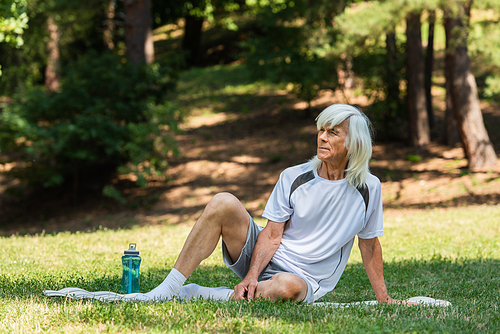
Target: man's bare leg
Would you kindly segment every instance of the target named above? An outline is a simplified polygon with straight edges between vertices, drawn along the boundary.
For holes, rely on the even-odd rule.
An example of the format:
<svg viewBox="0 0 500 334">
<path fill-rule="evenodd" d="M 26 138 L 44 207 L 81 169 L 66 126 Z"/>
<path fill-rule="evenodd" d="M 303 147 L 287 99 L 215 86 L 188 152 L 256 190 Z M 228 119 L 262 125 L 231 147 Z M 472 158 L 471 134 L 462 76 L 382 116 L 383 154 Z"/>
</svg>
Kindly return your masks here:
<svg viewBox="0 0 500 334">
<path fill-rule="evenodd" d="M 221 193 L 214 196 L 214 198 L 209 202 L 201 216 L 195 224 L 187 238 L 175 264 L 174 268 L 160 285 L 148 293 L 136 295 L 135 299 L 145 301 L 154 300 L 158 301 L 171 299 L 174 296 L 178 296 L 180 290 L 185 281 L 202 261 L 212 254 L 217 245 L 220 238 L 222 236 L 230 256 L 234 262 L 238 259 L 245 244 L 250 220 L 246 210 L 236 197 L 228 193 Z"/>
<path fill-rule="evenodd" d="M 247 211 L 238 199 L 229 193 L 219 193 L 209 203 L 193 228 L 190 233 L 174 266 L 179 271 L 186 277 L 190 276 L 191 274 L 202 261 L 212 254 L 217 245 L 220 238 L 222 236 L 232 261 L 237 261 L 245 244 L 250 220 Z"/>
</svg>

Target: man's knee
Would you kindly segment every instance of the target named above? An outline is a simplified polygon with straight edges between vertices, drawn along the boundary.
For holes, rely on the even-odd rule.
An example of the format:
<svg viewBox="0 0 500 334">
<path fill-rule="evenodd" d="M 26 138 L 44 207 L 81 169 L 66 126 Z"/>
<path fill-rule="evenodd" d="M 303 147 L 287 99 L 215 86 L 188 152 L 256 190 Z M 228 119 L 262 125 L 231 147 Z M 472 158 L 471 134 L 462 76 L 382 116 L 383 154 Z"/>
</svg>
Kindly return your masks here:
<svg viewBox="0 0 500 334">
<path fill-rule="evenodd" d="M 264 283 L 261 289 L 257 289 L 258 294 L 265 299 L 269 299 L 274 301 L 279 299 L 284 300 L 288 300 L 299 301 L 304 300 L 307 294 L 307 283 L 303 279 L 296 275 L 289 273 L 279 273 L 274 275 L 270 281 L 265 282 L 261 282 L 258 284 Z"/>
<path fill-rule="evenodd" d="M 296 300 L 294 301 L 302 300 L 306 297 L 307 289 L 307 285 L 305 281 L 301 278 L 295 275 L 287 273 L 279 273 L 272 278 L 276 280 L 276 285 L 279 290 L 279 294 L 283 300 Z"/>
<path fill-rule="evenodd" d="M 209 215 L 217 214 L 215 215 L 231 213 L 231 211 L 235 212 L 239 211 L 241 204 L 239 200 L 233 195 L 227 192 L 223 192 L 215 195 L 210 201 L 207 205 L 204 214 Z"/>
<path fill-rule="evenodd" d="M 249 219 L 248 213 L 241 202 L 232 194 L 223 192 L 215 195 L 206 207 L 204 212 L 200 221 L 210 222 L 211 226 L 217 225 L 220 229 L 220 232 L 230 255 L 231 255 L 231 259 L 236 260 L 239 256 L 242 249 L 245 244 L 248 229 Z"/>
</svg>

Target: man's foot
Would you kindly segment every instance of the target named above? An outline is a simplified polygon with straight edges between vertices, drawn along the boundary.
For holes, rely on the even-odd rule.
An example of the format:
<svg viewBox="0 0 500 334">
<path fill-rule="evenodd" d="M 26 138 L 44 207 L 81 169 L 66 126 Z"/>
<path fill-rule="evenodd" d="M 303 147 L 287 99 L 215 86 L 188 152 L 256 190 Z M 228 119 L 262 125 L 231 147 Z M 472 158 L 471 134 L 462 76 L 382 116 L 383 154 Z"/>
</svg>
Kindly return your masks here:
<svg viewBox="0 0 500 334">
<path fill-rule="evenodd" d="M 150 292 L 146 293 L 131 294 L 127 295 L 125 299 L 130 301 L 153 302 L 160 302 L 172 300 L 176 296 L 178 296 L 181 289 L 186 279 L 180 272 L 173 268 L 171 271 L 162 283 Z"/>
<path fill-rule="evenodd" d="M 226 287 L 217 287 L 215 288 L 205 287 L 195 284 L 189 284 L 182 287 L 179 293 L 179 297 L 181 300 L 188 301 L 195 300 L 201 298 L 205 300 L 228 301 L 230 297 L 234 290 Z"/>
</svg>

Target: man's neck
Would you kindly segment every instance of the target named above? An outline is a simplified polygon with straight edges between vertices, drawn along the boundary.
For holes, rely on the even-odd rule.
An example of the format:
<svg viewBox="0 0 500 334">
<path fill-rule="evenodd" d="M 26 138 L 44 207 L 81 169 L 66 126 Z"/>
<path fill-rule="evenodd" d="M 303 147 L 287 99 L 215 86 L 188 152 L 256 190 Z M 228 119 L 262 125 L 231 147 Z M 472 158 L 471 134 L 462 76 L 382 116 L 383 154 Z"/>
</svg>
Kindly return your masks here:
<svg viewBox="0 0 500 334">
<path fill-rule="evenodd" d="M 341 166 L 336 167 L 332 165 L 325 162 L 322 162 L 322 164 L 318 172 L 318 175 L 323 178 L 326 179 L 334 181 L 343 179 L 345 176 L 345 171 L 346 163 Z"/>
</svg>

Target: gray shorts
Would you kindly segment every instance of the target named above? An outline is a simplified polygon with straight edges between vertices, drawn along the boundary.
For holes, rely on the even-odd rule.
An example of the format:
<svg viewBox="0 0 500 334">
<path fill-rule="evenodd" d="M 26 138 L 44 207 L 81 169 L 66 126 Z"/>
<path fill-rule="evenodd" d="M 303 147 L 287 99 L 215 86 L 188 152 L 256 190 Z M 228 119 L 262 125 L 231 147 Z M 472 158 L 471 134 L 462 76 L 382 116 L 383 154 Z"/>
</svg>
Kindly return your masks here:
<svg viewBox="0 0 500 334">
<path fill-rule="evenodd" d="M 246 242 L 238 260 L 233 263 L 230 257 L 225 244 L 222 240 L 222 246 L 223 260 L 227 267 L 229 268 L 242 279 L 245 277 L 249 269 L 252 255 L 257 238 L 260 232 L 263 228 L 258 226 L 249 214 L 250 222 L 248 230 Z M 271 261 L 264 269 L 259 276 L 258 281 L 265 281 L 271 279 L 275 274 L 283 272 L 291 272 Z M 314 302 L 314 294 L 311 286 L 307 280 L 299 275 L 297 275 L 305 281 L 307 285 L 307 293 L 304 302 L 310 304 Z"/>
</svg>

